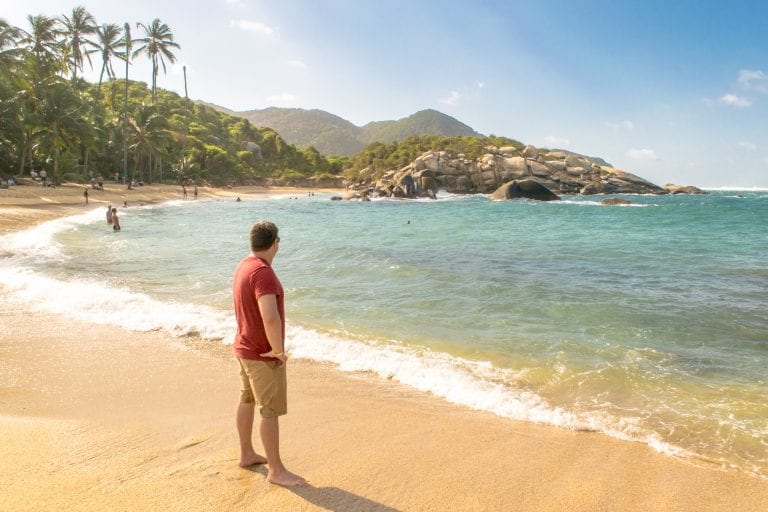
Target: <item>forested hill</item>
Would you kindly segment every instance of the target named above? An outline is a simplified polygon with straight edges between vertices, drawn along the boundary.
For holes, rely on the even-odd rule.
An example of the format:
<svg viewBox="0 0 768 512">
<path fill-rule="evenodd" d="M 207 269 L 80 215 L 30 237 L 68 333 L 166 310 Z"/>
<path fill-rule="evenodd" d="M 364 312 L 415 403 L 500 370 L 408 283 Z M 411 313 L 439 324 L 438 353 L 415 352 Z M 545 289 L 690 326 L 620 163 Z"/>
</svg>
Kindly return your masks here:
<svg viewBox="0 0 768 512">
<path fill-rule="evenodd" d="M 389 143 L 397 141 L 401 141 L 410 136 L 415 135 L 480 136 L 477 132 L 467 125 L 450 116 L 435 110 L 423 110 L 397 121 L 387 121 L 371 122 L 362 127 L 364 144 L 376 142 Z"/>
<path fill-rule="evenodd" d="M 254 126 L 263 126 L 272 128 L 276 131 L 289 143 L 303 148 L 311 146 L 317 149 L 321 154 L 330 155 L 343 155 L 348 156 L 356 153 L 362 149 L 365 145 L 361 138 L 361 129 L 352 123 L 340 117 L 325 111 L 316 109 L 284 108 L 271 107 L 261 110 L 254 110 L 238 112 L 234 114 L 249 120 Z"/>
<path fill-rule="evenodd" d="M 373 122 L 360 127 L 340 117 L 325 111 L 316 109 L 282 108 L 272 107 L 260 110 L 234 112 L 223 107 L 207 104 L 221 111 L 248 119 L 253 125 L 270 127 L 278 132 L 286 141 L 299 147 L 313 147 L 325 155 L 351 156 L 359 152 L 367 145 L 374 142 L 389 143 L 402 140 L 415 135 L 475 136 L 479 135 L 475 130 L 452 117 L 435 110 L 423 110 L 403 119 Z"/>
</svg>

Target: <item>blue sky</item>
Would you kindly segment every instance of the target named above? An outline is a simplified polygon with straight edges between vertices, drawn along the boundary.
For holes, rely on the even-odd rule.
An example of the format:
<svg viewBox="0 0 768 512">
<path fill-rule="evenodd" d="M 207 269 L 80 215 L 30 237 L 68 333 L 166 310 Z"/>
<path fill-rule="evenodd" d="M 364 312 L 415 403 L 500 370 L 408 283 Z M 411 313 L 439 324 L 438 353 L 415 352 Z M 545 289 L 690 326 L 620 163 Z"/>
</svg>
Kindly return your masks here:
<svg viewBox="0 0 768 512">
<path fill-rule="evenodd" d="M 81 2 L 100 22 L 148 22 L 157 17 L 170 26 L 182 48 L 158 85 L 184 94 L 181 65 L 187 65 L 190 96 L 237 110 L 279 106 L 323 109 L 360 125 L 373 121 L 401 118 L 430 107 L 449 114 L 484 134 L 502 135 L 538 146 L 561 148 L 606 159 L 613 165 L 661 184 L 669 182 L 702 186 L 768 187 L 768 1 L 658 1 L 524 0 L 514 1 L 300 0 L 116 1 L 93 0 Z M 46 0 L 2 1 L 1 17 L 25 29 L 27 14 L 61 15 L 79 4 Z M 132 78 L 151 81 L 149 63 L 143 59 L 132 65 Z M 87 75 L 95 79 L 98 69 Z"/>
</svg>

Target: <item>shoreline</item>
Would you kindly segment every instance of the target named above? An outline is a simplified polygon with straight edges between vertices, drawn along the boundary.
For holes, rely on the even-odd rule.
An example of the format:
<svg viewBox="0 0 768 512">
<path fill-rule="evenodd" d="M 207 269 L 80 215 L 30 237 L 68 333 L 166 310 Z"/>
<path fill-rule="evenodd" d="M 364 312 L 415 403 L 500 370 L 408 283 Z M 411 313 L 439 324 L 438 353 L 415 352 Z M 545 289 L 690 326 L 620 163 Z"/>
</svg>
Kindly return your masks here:
<svg viewBox="0 0 768 512">
<path fill-rule="evenodd" d="M 0 424 L 0 480 L 9 484 L 7 496 L 0 497 L 0 510 L 37 510 L 43 507 L 72 510 L 117 509 L 197 510 L 243 508 L 301 510 L 761 510 L 768 497 L 768 482 L 744 473 L 696 464 L 658 453 L 646 445 L 617 439 L 598 433 L 580 432 L 508 419 L 447 402 L 432 395 L 365 373 L 344 373 L 325 363 L 296 360 L 290 362 L 290 412 L 284 420 L 283 456 L 290 468 L 309 478 L 310 485 L 295 491 L 266 485 L 264 468 L 237 469 L 237 440 L 234 423 L 238 381 L 229 346 L 215 346 L 193 339 L 175 338 L 159 332 L 138 333 L 111 326 L 82 322 L 5 302 L 0 287 Z M 104 201 L 85 207 L 80 186 L 65 196 L 50 196 L 41 205 L 28 197 L 22 205 L 7 204 L 0 192 L 0 233 L 32 227 L 37 222 L 104 206 Z M 172 190 L 147 191 L 145 204 L 181 198 L 180 187 L 163 186 Z M 241 189 L 200 191 L 200 198 L 248 197 Z M 255 189 L 252 194 L 304 193 L 313 189 Z M 20 217 L 8 222 L 7 211 L 19 211 Z"/>
<path fill-rule="evenodd" d="M 131 207 L 158 203 L 175 200 L 183 200 L 181 185 L 146 185 L 127 190 L 124 185 L 105 183 L 104 190 L 95 190 L 83 185 L 68 183 L 54 188 L 37 185 L 16 185 L 8 189 L 0 189 L 0 235 L 29 228 L 38 223 L 105 207 L 108 203 L 121 210 L 125 201 Z M 311 192 L 342 194 L 346 190 L 319 188 L 242 186 L 229 188 L 198 187 L 198 200 L 247 198 L 252 197 L 265 197 L 281 194 L 304 194 Z M 85 205 L 84 190 L 89 191 L 89 203 Z M 194 201 L 191 190 L 188 189 L 188 201 Z"/>
</svg>

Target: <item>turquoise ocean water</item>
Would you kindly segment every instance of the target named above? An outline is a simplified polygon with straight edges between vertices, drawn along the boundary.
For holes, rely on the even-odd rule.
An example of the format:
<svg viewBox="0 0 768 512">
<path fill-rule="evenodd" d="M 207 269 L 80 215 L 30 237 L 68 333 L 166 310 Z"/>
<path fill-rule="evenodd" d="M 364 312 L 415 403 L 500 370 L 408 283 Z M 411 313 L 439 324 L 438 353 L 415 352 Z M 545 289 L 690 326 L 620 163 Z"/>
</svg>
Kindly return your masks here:
<svg viewBox="0 0 768 512">
<path fill-rule="evenodd" d="M 274 265 L 286 289 L 289 347 L 294 356 L 336 363 L 341 370 L 373 372 L 452 401 L 512 418 L 592 431 L 647 443 L 660 451 L 695 461 L 709 461 L 768 478 L 768 191 L 715 191 L 705 196 L 628 196 L 633 206 L 602 206 L 598 197 L 565 197 L 563 202 L 490 202 L 486 196 L 444 196 L 438 201 L 331 202 L 328 195 L 275 197 L 242 201 L 188 201 L 121 209 L 122 233 L 112 233 L 101 210 L 52 222 L 0 239 L 0 299 L 96 322 L 112 323 L 136 330 L 164 329 L 175 336 L 200 336 L 212 344 L 231 343 L 233 332 L 230 281 L 233 268 L 248 251 L 247 230 L 256 219 L 271 219 L 280 226 L 280 251 Z"/>
</svg>

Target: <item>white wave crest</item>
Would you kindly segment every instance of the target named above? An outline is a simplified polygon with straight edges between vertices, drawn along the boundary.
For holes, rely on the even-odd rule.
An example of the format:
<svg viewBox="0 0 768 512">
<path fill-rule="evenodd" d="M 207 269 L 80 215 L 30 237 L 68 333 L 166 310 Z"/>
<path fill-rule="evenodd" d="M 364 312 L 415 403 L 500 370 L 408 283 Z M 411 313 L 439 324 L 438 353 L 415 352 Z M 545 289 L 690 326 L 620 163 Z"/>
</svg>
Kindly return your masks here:
<svg viewBox="0 0 768 512">
<path fill-rule="evenodd" d="M 34 310 L 54 313 L 92 323 L 116 325 L 129 330 L 142 331 L 162 330 L 174 336 L 197 335 L 204 339 L 231 341 L 233 337 L 234 317 L 206 306 L 185 303 L 165 302 L 154 299 L 144 294 L 121 288 L 113 288 L 99 282 L 90 281 L 82 278 L 65 281 L 39 275 L 27 269 L 7 267 L 0 274 L 3 300 L 24 304 Z"/>
</svg>

